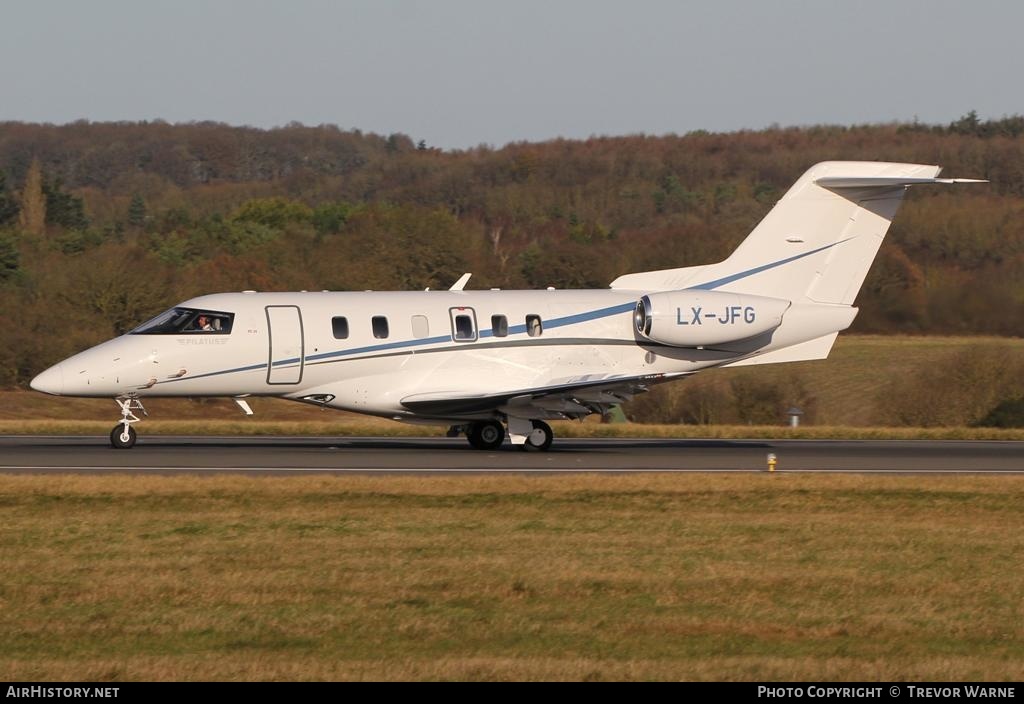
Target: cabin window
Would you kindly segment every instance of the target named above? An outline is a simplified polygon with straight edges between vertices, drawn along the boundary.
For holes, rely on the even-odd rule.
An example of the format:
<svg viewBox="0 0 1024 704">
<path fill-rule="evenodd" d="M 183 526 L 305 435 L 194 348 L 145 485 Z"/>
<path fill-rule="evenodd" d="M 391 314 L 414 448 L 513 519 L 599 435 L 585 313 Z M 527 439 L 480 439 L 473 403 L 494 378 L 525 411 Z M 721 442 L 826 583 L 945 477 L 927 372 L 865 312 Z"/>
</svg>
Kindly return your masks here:
<svg viewBox="0 0 1024 704">
<path fill-rule="evenodd" d="M 332 317 L 332 325 L 333 335 L 335 339 L 347 339 L 349 336 L 349 327 L 347 317 L 341 316 Z"/>
<path fill-rule="evenodd" d="M 419 339 L 425 338 L 429 336 L 429 323 L 427 317 L 423 315 L 414 315 L 411 320 L 413 337 Z"/>
<path fill-rule="evenodd" d="M 230 334 L 233 325 L 234 313 L 177 307 L 164 312 L 130 331 L 129 334 L 187 335 L 195 334 Z"/>
<path fill-rule="evenodd" d="M 372 316 L 372 328 L 374 337 L 380 339 L 385 339 L 389 337 L 389 327 L 387 318 L 384 316 Z"/>
<path fill-rule="evenodd" d="M 543 331 L 541 318 L 539 315 L 531 314 L 526 316 L 526 329 L 529 336 L 534 337 L 538 337 L 542 335 Z"/>
<path fill-rule="evenodd" d="M 506 315 L 491 315 L 491 324 L 493 335 L 496 337 L 506 337 L 508 334 L 508 323 Z"/>
<path fill-rule="evenodd" d="M 477 339 L 477 332 L 475 318 L 475 313 L 472 308 L 459 307 L 450 309 L 451 320 L 452 324 L 452 335 L 454 340 L 462 342 L 473 341 Z"/>
</svg>

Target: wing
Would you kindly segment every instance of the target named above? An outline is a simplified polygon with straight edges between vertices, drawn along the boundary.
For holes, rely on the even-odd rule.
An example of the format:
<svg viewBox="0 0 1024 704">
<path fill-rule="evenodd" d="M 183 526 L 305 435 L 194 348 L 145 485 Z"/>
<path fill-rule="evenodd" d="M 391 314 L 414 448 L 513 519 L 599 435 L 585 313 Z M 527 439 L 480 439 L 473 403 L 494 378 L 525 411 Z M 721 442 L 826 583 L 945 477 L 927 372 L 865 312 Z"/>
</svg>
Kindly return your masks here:
<svg viewBox="0 0 1024 704">
<path fill-rule="evenodd" d="M 647 391 L 648 386 L 687 374 L 656 374 L 637 376 L 602 376 L 596 379 L 594 375 L 560 381 L 538 387 L 489 393 L 438 392 L 415 394 L 402 399 L 401 404 L 410 411 L 426 416 L 455 417 L 493 411 L 499 411 L 522 417 L 539 418 L 563 417 L 576 418 L 595 413 L 601 413 L 611 406 L 630 400 L 635 394 Z"/>
</svg>

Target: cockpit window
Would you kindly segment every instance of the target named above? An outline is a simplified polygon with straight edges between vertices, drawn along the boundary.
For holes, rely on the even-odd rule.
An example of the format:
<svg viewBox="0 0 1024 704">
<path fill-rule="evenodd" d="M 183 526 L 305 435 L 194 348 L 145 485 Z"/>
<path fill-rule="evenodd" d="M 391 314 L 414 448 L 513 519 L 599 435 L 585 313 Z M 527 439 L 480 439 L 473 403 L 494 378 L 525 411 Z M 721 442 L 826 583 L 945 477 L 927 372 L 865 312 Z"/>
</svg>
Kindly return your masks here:
<svg viewBox="0 0 1024 704">
<path fill-rule="evenodd" d="M 152 319 L 132 330 L 128 334 L 157 334 L 170 335 L 193 334 L 230 334 L 233 322 L 234 314 L 225 312 L 176 307 L 164 312 Z"/>
</svg>

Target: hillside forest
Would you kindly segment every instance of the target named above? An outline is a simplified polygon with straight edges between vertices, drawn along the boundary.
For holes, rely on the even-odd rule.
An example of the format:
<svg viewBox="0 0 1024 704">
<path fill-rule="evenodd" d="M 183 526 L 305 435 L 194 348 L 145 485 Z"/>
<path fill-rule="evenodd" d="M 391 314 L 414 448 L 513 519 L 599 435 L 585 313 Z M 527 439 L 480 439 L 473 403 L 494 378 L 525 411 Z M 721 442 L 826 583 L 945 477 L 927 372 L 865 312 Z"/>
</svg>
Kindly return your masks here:
<svg viewBox="0 0 1024 704">
<path fill-rule="evenodd" d="M 464 272 L 474 272 L 469 288 L 602 288 L 621 273 L 713 262 L 729 254 L 809 165 L 831 159 L 882 160 L 941 164 L 946 176 L 990 179 L 990 185 L 915 190 L 908 196 L 856 302 L 861 309 L 852 332 L 1021 336 L 1024 325 L 1024 116 L 982 121 L 972 112 L 949 125 L 901 124 L 783 128 L 727 133 L 692 132 L 684 135 L 604 137 L 443 151 L 402 134 L 381 135 L 299 123 L 268 130 L 209 123 L 150 122 L 45 124 L 0 122 L 0 388 L 25 387 L 34 374 L 60 359 L 119 333 L 186 297 L 218 291 L 412 289 L 447 287 Z"/>
</svg>

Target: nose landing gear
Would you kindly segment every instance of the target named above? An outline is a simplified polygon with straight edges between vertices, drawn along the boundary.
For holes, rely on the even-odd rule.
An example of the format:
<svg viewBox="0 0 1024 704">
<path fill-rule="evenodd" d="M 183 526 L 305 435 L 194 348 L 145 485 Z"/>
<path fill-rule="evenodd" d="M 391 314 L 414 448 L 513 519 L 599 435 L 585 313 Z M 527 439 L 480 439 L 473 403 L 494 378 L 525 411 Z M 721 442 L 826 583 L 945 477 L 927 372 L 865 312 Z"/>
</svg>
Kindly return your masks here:
<svg viewBox="0 0 1024 704">
<path fill-rule="evenodd" d="M 137 432 L 129 426 L 120 424 L 113 428 L 110 434 L 110 442 L 112 447 L 116 449 L 130 449 L 135 445 L 137 438 Z"/>
<path fill-rule="evenodd" d="M 137 432 L 130 425 L 141 421 L 135 414 L 134 410 L 140 410 L 144 415 L 149 416 L 140 400 L 136 398 L 129 398 L 125 399 L 114 399 L 121 409 L 122 419 L 112 430 L 110 434 L 110 442 L 112 447 L 116 449 L 130 449 L 135 445 L 137 438 Z"/>
</svg>

